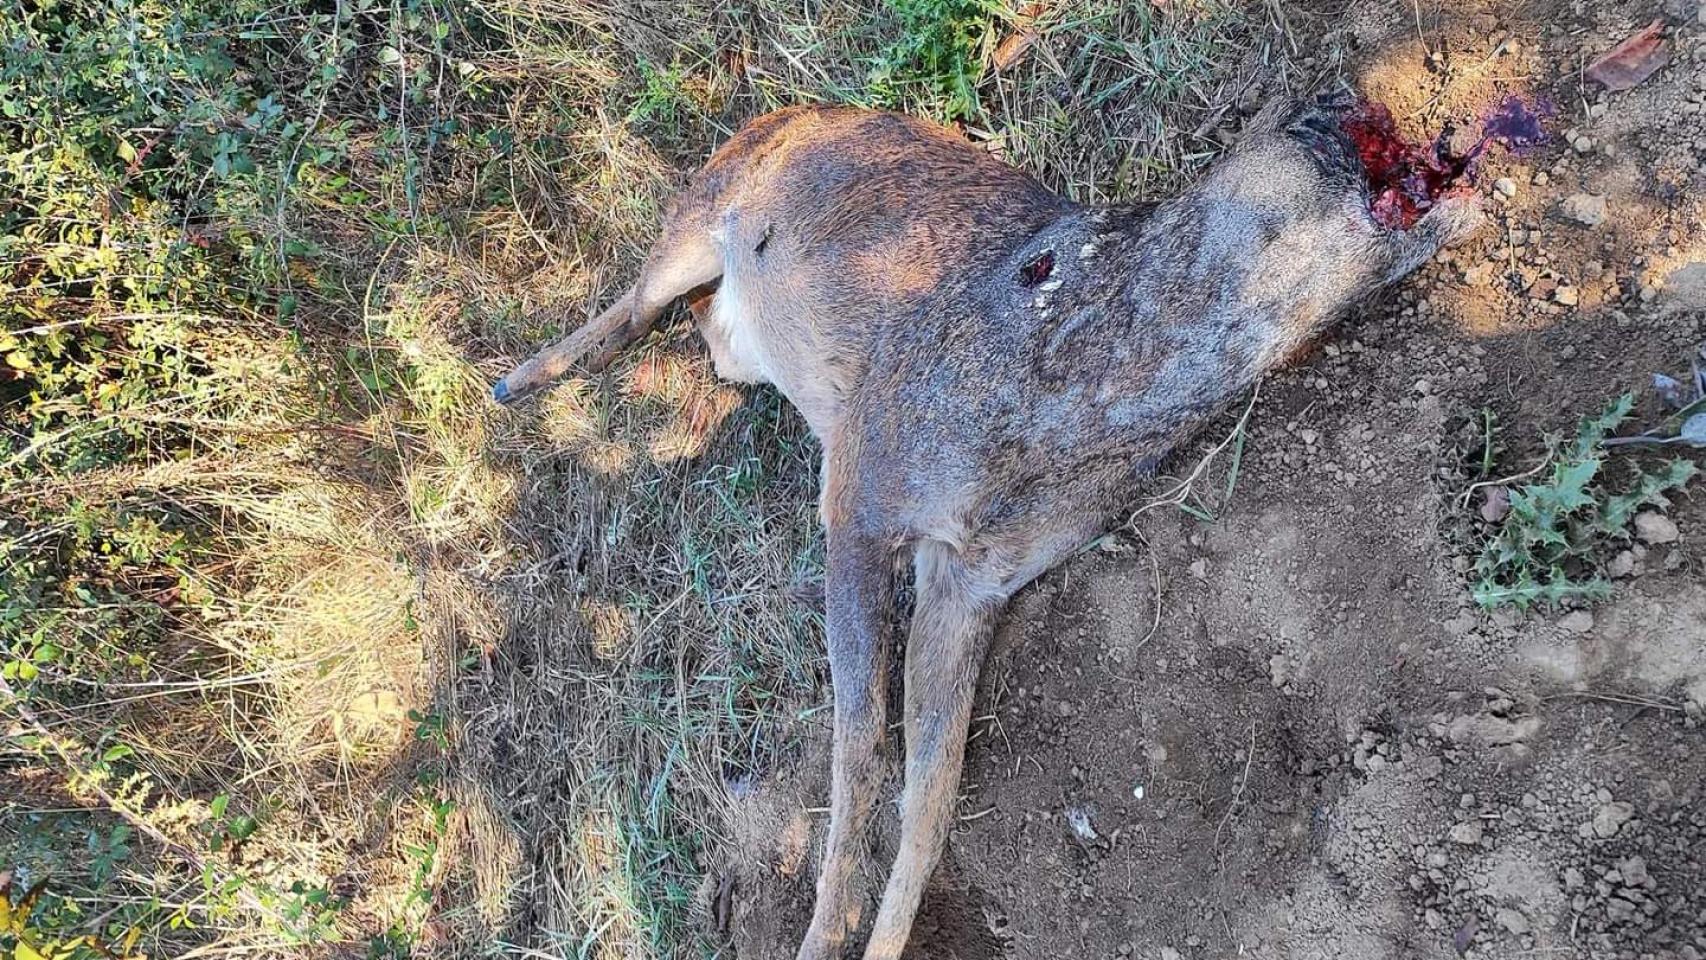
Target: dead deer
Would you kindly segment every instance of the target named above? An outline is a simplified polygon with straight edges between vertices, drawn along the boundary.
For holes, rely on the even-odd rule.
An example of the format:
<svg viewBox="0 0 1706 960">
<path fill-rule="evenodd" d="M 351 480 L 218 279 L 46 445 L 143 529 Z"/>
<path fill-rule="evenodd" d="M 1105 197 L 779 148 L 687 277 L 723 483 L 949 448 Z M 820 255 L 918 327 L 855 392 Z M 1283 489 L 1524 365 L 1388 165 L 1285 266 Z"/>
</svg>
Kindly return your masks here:
<svg viewBox="0 0 1706 960">
<path fill-rule="evenodd" d="M 825 616 L 834 710 L 831 815 L 812 919 L 797 956 L 802 960 L 837 957 L 855 944 L 867 903 L 858 886 L 864 836 L 883 778 L 885 623 L 897 561 L 909 551 L 917 590 L 905 661 L 905 775 L 900 846 L 862 953 L 866 960 L 898 958 L 950 828 L 977 680 L 997 617 L 1012 594 L 1104 530 L 1170 450 L 1227 402 L 1374 291 L 1404 276 L 1480 222 L 1473 196 L 1449 192 L 1409 229 L 1390 229 L 1372 218 L 1368 176 L 1341 123 L 1352 102 L 1345 94 L 1269 104 L 1232 150 L 1181 196 L 1152 207 L 1089 208 L 1064 200 L 946 129 L 900 115 L 843 108 L 795 107 L 755 118 L 714 154 L 675 202 L 633 288 L 594 320 L 520 366 L 493 389 L 496 399 L 511 403 L 580 363 L 594 371 L 651 328 L 673 300 L 688 298 L 720 377 L 774 384 L 802 414 L 823 446 L 821 509 L 827 549 Z"/>
</svg>

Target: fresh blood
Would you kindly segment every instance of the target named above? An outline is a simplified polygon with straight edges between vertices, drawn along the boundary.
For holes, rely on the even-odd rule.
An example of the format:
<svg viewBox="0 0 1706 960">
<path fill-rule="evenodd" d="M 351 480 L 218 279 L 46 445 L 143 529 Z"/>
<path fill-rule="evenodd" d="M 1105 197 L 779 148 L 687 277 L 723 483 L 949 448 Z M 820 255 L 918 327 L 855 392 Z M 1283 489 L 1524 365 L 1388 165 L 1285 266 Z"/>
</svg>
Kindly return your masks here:
<svg viewBox="0 0 1706 960">
<path fill-rule="evenodd" d="M 1410 142 L 1398 131 L 1390 110 L 1383 104 L 1366 100 L 1347 113 L 1340 124 L 1361 158 L 1370 189 L 1370 211 L 1376 222 L 1391 229 L 1409 229 L 1453 186 L 1469 173 L 1490 144 L 1498 143 L 1517 151 L 1546 142 L 1543 119 L 1550 113 L 1544 106 L 1533 107 L 1514 96 L 1507 96 L 1481 121 L 1481 135 L 1471 148 L 1458 155 L 1451 150 L 1449 131 L 1443 132 L 1428 146 Z"/>
</svg>

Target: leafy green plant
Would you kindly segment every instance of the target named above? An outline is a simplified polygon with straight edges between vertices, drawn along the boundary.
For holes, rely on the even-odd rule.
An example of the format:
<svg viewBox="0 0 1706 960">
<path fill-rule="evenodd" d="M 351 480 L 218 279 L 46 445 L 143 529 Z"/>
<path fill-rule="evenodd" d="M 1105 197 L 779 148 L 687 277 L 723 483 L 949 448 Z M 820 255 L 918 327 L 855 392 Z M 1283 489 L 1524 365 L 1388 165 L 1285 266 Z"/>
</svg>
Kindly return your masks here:
<svg viewBox="0 0 1706 960">
<path fill-rule="evenodd" d="M 436 229 L 420 199 L 423 176 L 445 176 L 453 147 L 467 167 L 485 154 L 445 112 L 471 106 L 474 68 L 446 52 L 480 22 L 462 0 L 266 2 L 259 0 L 58 0 L 7 5 L 0 22 L 0 363 L 0 785 L 0 957 L 174 956 L 238 935 L 297 943 L 348 941 L 369 931 L 319 866 L 355 857 L 355 835 L 327 816 L 344 790 L 310 749 L 282 750 L 289 686 L 349 667 L 303 653 L 281 628 L 292 569 L 358 531 L 338 522 L 362 497 L 356 471 L 393 469 L 348 422 L 383 408 L 396 436 L 452 413 L 454 364 L 400 348 L 419 339 L 393 332 L 410 303 L 370 274 L 388 246 Z M 298 729 L 313 731 L 324 715 L 304 708 Z M 278 507 L 299 494 L 328 509 Z"/>
<path fill-rule="evenodd" d="M 1628 464 L 1629 480 L 1619 484 L 1606 468 L 1606 442 L 1610 433 L 1627 420 L 1634 406 L 1633 394 L 1624 393 L 1595 416 L 1584 418 L 1570 442 L 1551 441 L 1547 478 L 1509 491 L 1508 510 L 1495 533 L 1485 541 L 1473 568 L 1477 579 L 1471 594 L 1485 609 L 1511 604 L 1524 608 L 1537 603 L 1556 604 L 1568 599 L 1603 600 L 1610 594 L 1610 583 L 1599 571 L 1599 559 L 1608 545 L 1628 539 L 1630 524 L 1641 507 L 1666 505 L 1666 493 L 1682 489 L 1696 476 L 1699 467 L 1685 459 L 1671 459 L 1660 472 L 1649 472 L 1632 462 Z"/>
<path fill-rule="evenodd" d="M 679 64 L 661 68 L 647 60 L 640 60 L 638 67 L 644 87 L 628 112 L 627 119 L 632 124 L 657 124 L 672 128 L 677 122 L 681 111 L 691 107 L 691 100 L 683 86 L 686 75 L 685 69 Z"/>
<path fill-rule="evenodd" d="M 973 117 L 981 113 L 976 87 L 982 72 L 982 52 L 1001 4 L 988 0 L 889 0 L 888 7 L 900 19 L 902 37 L 888 47 L 873 65 L 868 81 L 872 98 L 879 104 L 898 107 L 911 98 L 922 99 L 946 119 Z"/>
</svg>

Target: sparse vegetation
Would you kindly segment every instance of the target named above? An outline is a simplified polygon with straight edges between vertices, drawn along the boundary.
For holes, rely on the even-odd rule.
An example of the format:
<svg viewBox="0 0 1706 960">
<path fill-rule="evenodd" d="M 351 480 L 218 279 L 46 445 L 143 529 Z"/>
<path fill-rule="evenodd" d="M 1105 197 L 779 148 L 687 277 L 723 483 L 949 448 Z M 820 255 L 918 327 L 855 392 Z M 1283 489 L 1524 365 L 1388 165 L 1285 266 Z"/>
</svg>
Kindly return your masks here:
<svg viewBox="0 0 1706 960">
<path fill-rule="evenodd" d="M 1496 529 L 1482 544 L 1473 568 L 1476 579 L 1472 592 L 1476 602 L 1487 609 L 1509 604 L 1524 608 L 1537 603 L 1555 605 L 1568 600 L 1598 601 L 1608 597 L 1612 586 L 1601 570 L 1611 547 L 1630 540 L 1630 526 L 1640 508 L 1667 505 L 1666 494 L 1681 490 L 1699 474 L 1692 460 L 1672 458 L 1656 471 L 1648 471 L 1631 458 L 1609 464 L 1606 441 L 1629 417 L 1634 407 L 1634 395 L 1625 393 L 1608 404 L 1598 415 L 1582 419 L 1573 437 L 1549 439 L 1547 461 L 1533 473 L 1543 473 L 1544 479 L 1508 488 L 1499 483 L 1479 485 L 1492 506 L 1487 513 L 1498 517 Z M 1491 461 L 1493 417 L 1484 413 L 1483 463 Z"/>
</svg>

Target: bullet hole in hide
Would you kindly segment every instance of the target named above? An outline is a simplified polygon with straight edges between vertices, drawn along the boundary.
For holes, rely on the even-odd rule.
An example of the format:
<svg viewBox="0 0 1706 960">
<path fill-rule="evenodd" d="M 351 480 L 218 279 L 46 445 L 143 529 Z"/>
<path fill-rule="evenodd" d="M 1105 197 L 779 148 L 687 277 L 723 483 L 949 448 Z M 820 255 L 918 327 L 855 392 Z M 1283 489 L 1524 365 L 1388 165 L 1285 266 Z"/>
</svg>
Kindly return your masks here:
<svg viewBox="0 0 1706 960">
<path fill-rule="evenodd" d="M 1036 286 L 1048 278 L 1052 274 L 1055 264 L 1055 257 L 1052 250 L 1045 250 L 1031 261 L 1020 268 L 1019 273 L 1019 282 L 1027 288 Z"/>
</svg>

